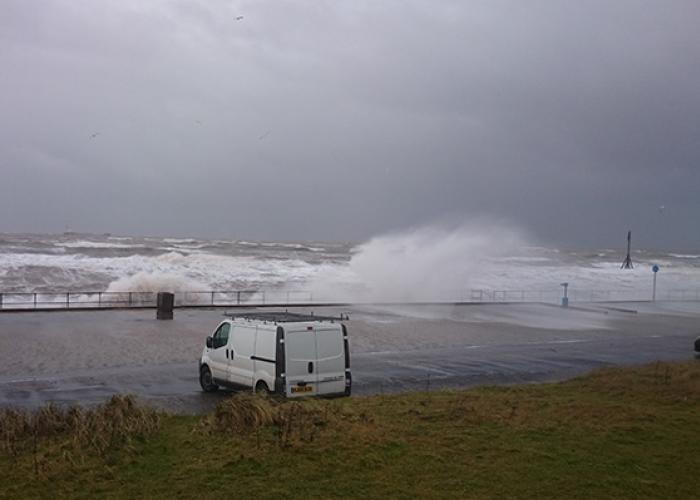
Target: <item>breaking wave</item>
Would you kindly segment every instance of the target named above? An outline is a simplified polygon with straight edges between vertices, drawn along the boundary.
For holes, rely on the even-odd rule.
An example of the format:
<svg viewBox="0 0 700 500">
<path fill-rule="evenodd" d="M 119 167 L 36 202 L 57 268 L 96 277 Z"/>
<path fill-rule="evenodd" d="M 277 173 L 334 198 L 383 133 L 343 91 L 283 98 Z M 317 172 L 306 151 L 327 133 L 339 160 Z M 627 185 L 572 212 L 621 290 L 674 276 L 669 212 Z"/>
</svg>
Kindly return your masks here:
<svg viewBox="0 0 700 500">
<path fill-rule="evenodd" d="M 470 223 L 457 227 L 428 226 L 374 238 L 354 249 L 352 258 L 341 276 L 322 277 L 313 284 L 319 295 L 330 296 L 337 294 L 339 282 L 348 282 L 353 285 L 350 289 L 357 300 L 384 300 L 389 301 L 438 300 L 456 296 L 469 287 L 481 282 L 487 272 L 503 268 L 503 263 L 494 263 L 527 247 L 527 239 L 521 231 L 503 224 Z M 520 257 L 527 262 L 529 257 Z"/>
</svg>

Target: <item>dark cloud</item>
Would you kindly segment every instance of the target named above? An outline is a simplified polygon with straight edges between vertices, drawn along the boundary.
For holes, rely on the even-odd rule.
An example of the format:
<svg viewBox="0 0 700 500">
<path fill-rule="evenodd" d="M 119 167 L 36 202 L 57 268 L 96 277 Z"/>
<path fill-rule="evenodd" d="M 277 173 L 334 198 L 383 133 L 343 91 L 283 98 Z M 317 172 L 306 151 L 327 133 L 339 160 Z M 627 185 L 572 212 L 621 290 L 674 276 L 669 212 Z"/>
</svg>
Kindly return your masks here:
<svg viewBox="0 0 700 500">
<path fill-rule="evenodd" d="M 700 247 L 697 225 L 700 208 L 700 36 L 696 27 L 700 5 L 695 1 L 542 2 L 490 1 L 279 2 L 179 1 L 97 3 L 89 1 L 6 1 L 0 7 L 0 189 L 1 231 L 61 231 L 65 226 L 86 231 L 286 239 L 359 239 L 395 228 L 443 218 L 469 218 L 485 214 L 511 220 L 544 239 L 571 245 L 612 245 L 633 228 L 640 244 L 659 247 Z"/>
</svg>

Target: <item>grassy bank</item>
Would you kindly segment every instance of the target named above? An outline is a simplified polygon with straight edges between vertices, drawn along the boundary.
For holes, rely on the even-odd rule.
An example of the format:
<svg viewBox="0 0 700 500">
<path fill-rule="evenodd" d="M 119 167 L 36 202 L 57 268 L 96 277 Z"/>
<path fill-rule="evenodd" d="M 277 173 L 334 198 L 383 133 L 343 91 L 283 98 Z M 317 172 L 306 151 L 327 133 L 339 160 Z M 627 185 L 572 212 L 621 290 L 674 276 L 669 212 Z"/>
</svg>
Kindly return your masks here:
<svg viewBox="0 0 700 500">
<path fill-rule="evenodd" d="M 367 498 L 461 497 L 614 498 L 693 498 L 700 493 L 700 361 L 602 370 L 588 376 L 557 384 L 495 387 L 281 404 L 243 395 L 224 403 L 215 414 L 203 417 L 161 415 L 156 419 L 148 412 L 117 411 L 119 425 L 98 424 L 88 418 L 76 429 L 54 418 L 55 429 L 38 433 L 29 415 L 20 427 L 15 414 L 14 430 L 0 451 L 0 497 L 63 496 L 92 498 L 96 496 L 133 497 L 324 497 L 353 496 Z M 93 445 L 89 438 L 90 424 L 102 435 Z"/>
</svg>

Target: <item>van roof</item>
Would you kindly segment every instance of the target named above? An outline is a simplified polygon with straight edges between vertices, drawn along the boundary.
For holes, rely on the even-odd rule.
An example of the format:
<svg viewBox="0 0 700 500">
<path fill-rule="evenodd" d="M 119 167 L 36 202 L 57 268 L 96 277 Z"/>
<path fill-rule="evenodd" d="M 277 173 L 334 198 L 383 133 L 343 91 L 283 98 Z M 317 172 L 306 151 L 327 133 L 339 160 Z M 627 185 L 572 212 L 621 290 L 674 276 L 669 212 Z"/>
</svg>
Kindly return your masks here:
<svg viewBox="0 0 700 500">
<path fill-rule="evenodd" d="M 254 312 L 232 313 L 225 313 L 225 316 L 235 319 L 242 319 L 262 321 L 278 323 L 305 322 L 315 322 L 349 320 L 348 316 L 343 314 L 334 317 L 326 316 L 317 316 L 312 313 L 308 314 L 292 313 L 285 311 L 275 311 L 273 312 Z"/>
</svg>

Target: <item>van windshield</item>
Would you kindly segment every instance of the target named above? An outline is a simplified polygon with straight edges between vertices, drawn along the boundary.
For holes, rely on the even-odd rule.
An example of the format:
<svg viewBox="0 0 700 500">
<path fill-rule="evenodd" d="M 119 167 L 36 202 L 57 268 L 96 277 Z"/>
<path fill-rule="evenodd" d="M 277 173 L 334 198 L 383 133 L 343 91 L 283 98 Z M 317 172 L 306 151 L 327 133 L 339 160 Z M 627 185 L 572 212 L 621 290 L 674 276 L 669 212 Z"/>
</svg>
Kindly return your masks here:
<svg viewBox="0 0 700 500">
<path fill-rule="evenodd" d="M 230 328 L 230 324 L 226 323 L 219 327 L 214 335 L 213 340 L 213 348 L 219 348 L 225 346 L 228 342 Z"/>
</svg>

